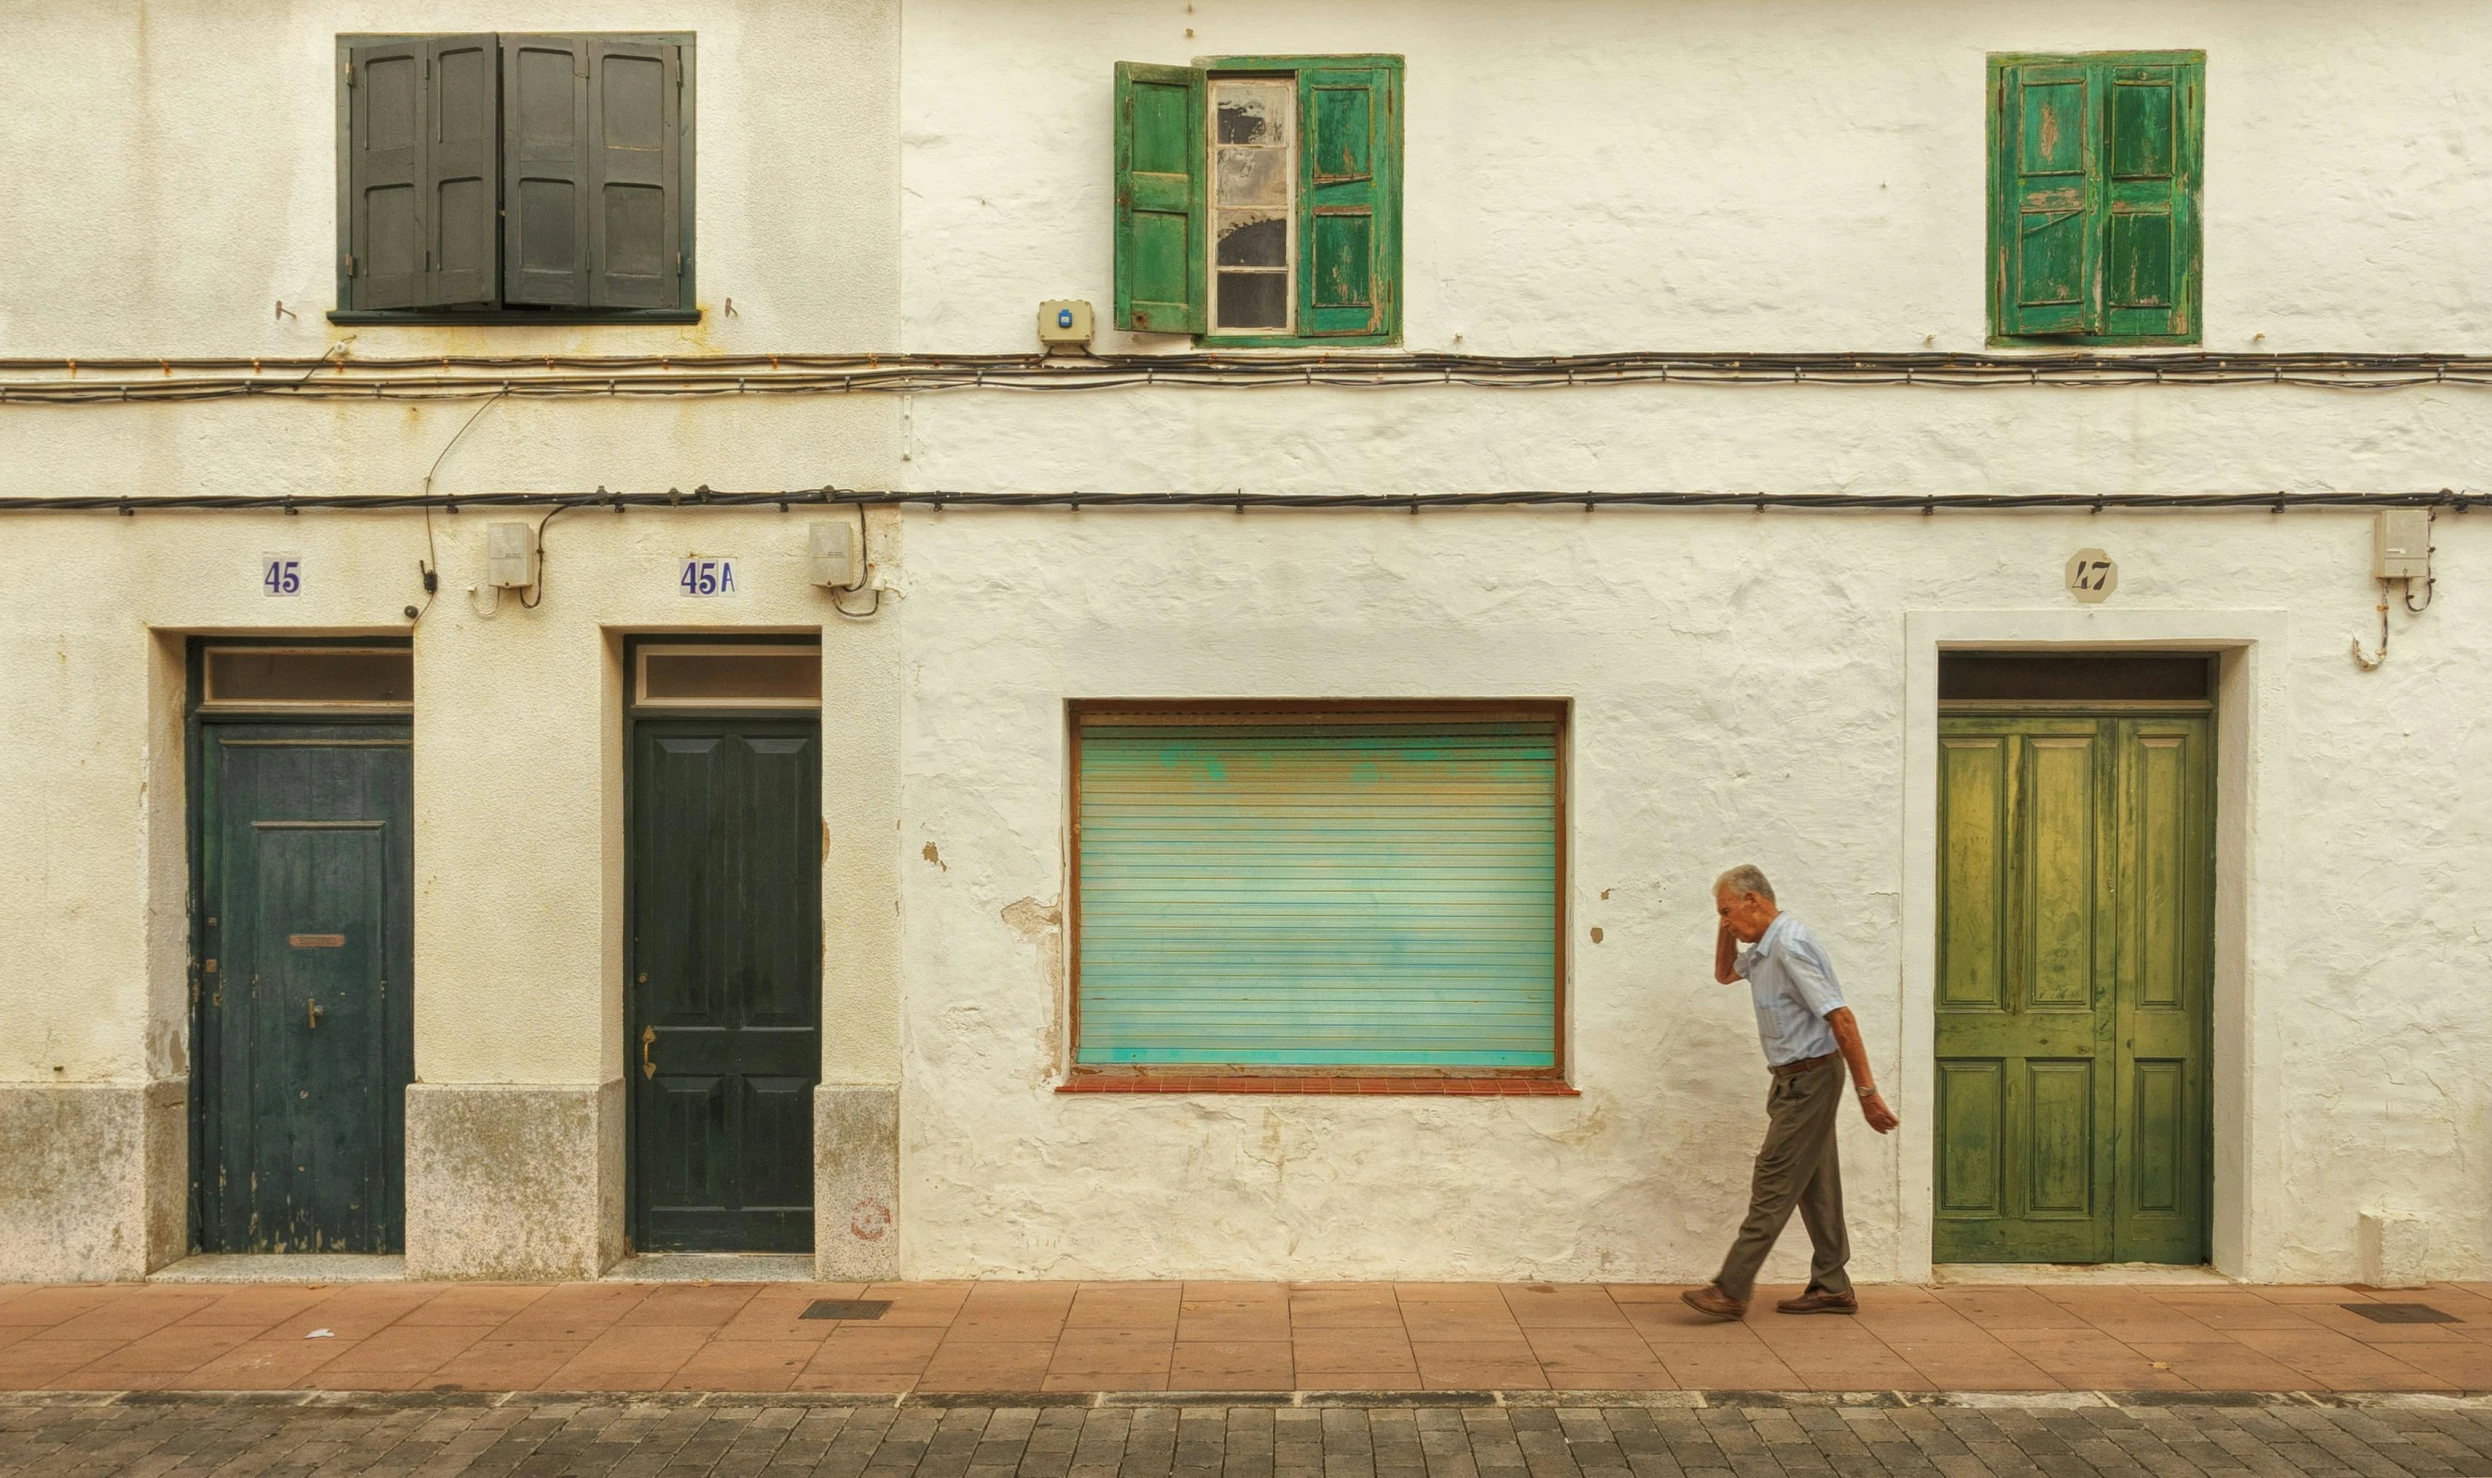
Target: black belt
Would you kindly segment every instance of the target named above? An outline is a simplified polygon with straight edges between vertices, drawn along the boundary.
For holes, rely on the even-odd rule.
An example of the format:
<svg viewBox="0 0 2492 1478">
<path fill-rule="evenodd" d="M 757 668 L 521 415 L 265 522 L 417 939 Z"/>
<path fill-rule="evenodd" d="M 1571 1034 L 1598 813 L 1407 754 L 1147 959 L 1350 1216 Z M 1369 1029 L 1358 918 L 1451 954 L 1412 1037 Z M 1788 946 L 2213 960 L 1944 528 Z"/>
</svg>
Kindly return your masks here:
<svg viewBox="0 0 2492 1478">
<path fill-rule="evenodd" d="M 1780 1064 L 1769 1065 L 1769 1071 L 1776 1077 L 1788 1077 L 1836 1060 L 1840 1053 L 1828 1053 Z"/>
</svg>

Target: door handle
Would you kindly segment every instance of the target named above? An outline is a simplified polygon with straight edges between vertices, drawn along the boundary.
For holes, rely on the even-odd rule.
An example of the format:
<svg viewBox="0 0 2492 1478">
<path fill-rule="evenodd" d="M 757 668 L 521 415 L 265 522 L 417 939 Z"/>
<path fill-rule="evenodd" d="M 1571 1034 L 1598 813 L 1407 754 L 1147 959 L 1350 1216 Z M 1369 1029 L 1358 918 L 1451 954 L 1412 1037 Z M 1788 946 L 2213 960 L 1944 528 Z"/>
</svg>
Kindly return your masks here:
<svg viewBox="0 0 2492 1478">
<path fill-rule="evenodd" d="M 316 1030 L 322 1013 L 321 1009 L 314 1000 L 306 999 L 308 1029 Z"/>
<path fill-rule="evenodd" d="M 655 1039 L 655 1030 L 653 1025 L 645 1026 L 640 1038 L 641 1057 L 641 1066 L 645 1077 L 653 1077 L 656 1069 L 650 1055 Z"/>
</svg>

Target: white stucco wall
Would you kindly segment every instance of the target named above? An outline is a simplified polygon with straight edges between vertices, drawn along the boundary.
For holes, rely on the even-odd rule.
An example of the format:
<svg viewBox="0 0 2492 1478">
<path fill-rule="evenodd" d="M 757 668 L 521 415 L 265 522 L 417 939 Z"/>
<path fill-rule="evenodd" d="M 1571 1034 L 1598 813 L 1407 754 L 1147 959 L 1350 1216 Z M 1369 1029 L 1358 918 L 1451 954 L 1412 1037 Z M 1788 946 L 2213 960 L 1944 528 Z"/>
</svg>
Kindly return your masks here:
<svg viewBox="0 0 2492 1478">
<path fill-rule="evenodd" d="M 726 352 L 824 346 L 884 350 L 895 343 L 897 8 L 880 0 L 685 0 L 661 4 L 563 0 L 515 8 L 482 0 L 320 3 L 0 2 L 0 40 L 21 60 L 14 106 L 0 116 L 0 158 L 7 161 L 12 196 L 0 219 L 0 256 L 11 277 L 0 299 L 0 344 L 10 356 L 108 357 L 314 355 L 343 342 L 356 355 Z M 338 34 L 494 31 L 692 31 L 695 35 L 699 325 L 572 329 L 332 327 L 322 317 L 335 304 Z"/>
<path fill-rule="evenodd" d="M 1761 1112 L 1746 1004 L 1709 984 L 1705 884 L 1727 862 L 1754 857 L 1831 941 L 1889 1084 L 1928 1046 L 1905 930 L 1908 612 L 1992 612 L 1998 641 L 2077 610 L 2058 583 L 2069 552 L 2099 542 L 2122 560 L 2119 640 L 2214 631 L 2209 612 L 2265 613 L 2266 724 L 2239 795 L 2288 797 L 2227 864 L 2242 889 L 2241 978 L 2218 1048 L 2240 1089 L 2219 1125 L 2218 1257 L 2259 1278 L 2353 1276 L 2356 1215 L 2374 1204 L 2428 1207 L 2444 1274 L 2492 1260 L 2481 1029 L 2463 1003 L 2487 930 L 2462 881 L 2486 867 L 2479 626 L 2462 591 L 2481 519 L 2443 518 L 2437 608 L 2394 621 L 2396 656 L 2367 675 L 2345 653 L 2375 618 L 2362 516 L 1239 515 L 1085 512 L 911 519 L 906 1160 L 915 1273 L 1698 1277 L 1712 1268 L 1734 1218 Z M 2459 224 L 2484 215 L 2490 133 L 2452 121 L 2486 94 L 2492 25 L 2468 7 L 1827 5 L 1101 4 L 1038 10 L 987 0 L 912 3 L 904 40 L 905 333 L 911 349 L 1018 349 L 1040 298 L 1108 301 L 1112 63 L 1257 53 L 1396 52 L 1408 58 L 1407 346 L 1482 352 L 1981 348 L 1986 52 L 2203 47 L 2208 54 L 2205 345 L 2220 350 L 2463 349 L 2484 339 L 2483 250 Z M 1076 697 L 1507 695 L 1574 700 L 1573 1102 L 1057 1097 L 1059 947 L 1036 924 L 1063 901 L 1063 701 Z M 1517 487 L 1938 493 L 2464 488 L 2492 453 L 2474 391 L 1644 389 L 1160 392 L 1084 397 L 920 397 L 908 425 L 913 487 L 1029 490 L 1449 491 Z M 1926 1101 L 1896 1141 L 1846 1129 L 1859 1269 L 1908 1276 L 1926 1264 Z M 1106 331 L 1102 347 L 1184 348 Z"/>
<path fill-rule="evenodd" d="M 1762 1109 L 1748 1003 L 1709 982 L 1709 879 L 1731 861 L 1757 860 L 1830 944 L 1887 1083 L 1928 1043 L 1899 1033 L 1928 980 L 1904 970 L 1906 611 L 2072 613 L 2060 569 L 2073 547 L 2100 542 L 2123 562 L 2116 604 L 2101 640 L 2208 635 L 2197 611 L 2279 610 L 2281 712 L 2257 713 L 2261 794 L 2287 803 L 2259 813 L 2241 1023 L 2218 1024 L 2226 1055 L 2256 1043 L 2262 1122 L 2229 1115 L 2214 1128 L 2224 1154 L 2256 1154 L 2250 1221 L 2225 1262 L 2259 1278 L 2349 1277 L 2357 1213 L 2377 1203 L 2428 1209 L 2444 1276 L 2485 1263 L 2483 1028 L 2468 1003 L 2487 933 L 2467 882 L 2492 864 L 2474 673 L 2486 656 L 2479 597 L 2463 594 L 2485 554 L 2480 520 L 2443 522 L 2439 606 L 2420 620 L 2398 615 L 2392 660 L 2363 674 L 2344 649 L 2368 612 L 2367 521 L 2358 516 L 1846 517 L 1768 514 L 1124 515 L 1086 511 L 912 522 L 906 909 L 910 984 L 904 1108 L 910 1270 L 923 1274 L 1695 1277 L 1711 1270 L 1734 1219 Z M 1062 903 L 1066 698 L 1191 696 L 1560 696 L 1574 700 L 1571 914 L 1575 1102 L 1057 1096 L 1059 943 L 1030 920 Z M 1915 1271 L 1898 1223 L 1922 1227 L 1927 1120 L 1926 1080 L 1899 1142 L 1845 1128 L 1858 1271 L 1874 1277 Z M 2002 642 L 2034 639 L 2005 617 L 1971 634 Z"/>
<path fill-rule="evenodd" d="M 2492 209 L 2482 114 L 2492 101 L 2492 22 L 2465 0 L 2351 7 L 2314 0 L 2255 5 L 2099 0 L 2037 8 L 1955 0 L 1503 4 L 1495 0 L 1105 0 L 1041 7 L 1003 0 L 909 0 L 903 46 L 903 174 L 908 231 L 907 332 L 911 348 L 1022 349 L 1040 299 L 1111 301 L 1111 94 L 1115 61 L 1183 63 L 1202 56 L 1384 52 L 1406 57 L 1406 344 L 1487 353 L 1576 353 L 1611 350 L 1964 350 L 1982 347 L 1987 67 L 1989 52 L 2196 49 L 2206 51 L 2205 345 L 2224 350 L 2396 350 L 2481 348 L 2492 325 L 2480 283 L 2492 274 L 2492 245 L 2471 227 Z"/>
<path fill-rule="evenodd" d="M 1909 1128 L 1892 1141 L 1845 1129 L 1859 1274 L 1914 1276 L 1926 1260 L 1925 972 L 1916 965 L 1912 670 L 1933 640 L 2067 640 L 2066 554 L 2099 543 L 2122 563 L 2106 639 L 2255 638 L 2256 692 L 2227 714 L 2239 951 L 2216 1036 L 2238 1112 L 2218 1125 L 2218 1256 L 2253 1278 L 2350 1278 L 2361 1211 L 2421 1212 L 2439 1275 L 2492 1270 L 2484 1027 L 2470 1002 L 2492 929 L 2470 889 L 2492 870 L 2484 512 L 2441 518 L 2435 608 L 2394 617 L 2391 661 L 2363 674 L 2344 649 L 2375 634 L 2361 515 L 1258 514 L 1085 511 L 878 515 L 876 557 L 895 590 L 877 627 L 843 627 L 794 572 L 806 516 L 569 513 L 549 528 L 546 605 L 477 616 L 482 517 L 435 518 L 445 589 L 417 629 L 419 1075 L 437 1083 L 595 1085 L 620 1072 L 615 651 L 626 630 L 824 627 L 828 816 L 857 846 L 826 869 L 826 1083 L 903 1084 L 899 1240 L 910 1275 L 1699 1277 L 1734 1222 L 1762 1096 L 1745 1003 L 1707 979 L 1707 881 L 1729 861 L 1759 861 L 1831 945 Z M 1259 3 L 551 4 L 532 28 L 698 32 L 700 326 L 333 330 L 319 319 L 331 293 L 334 33 L 521 24 L 482 6 L 0 5 L 0 36 L 28 65 L 0 144 L 21 196 L 0 219 L 0 356 L 1022 350 L 1041 297 L 1108 299 L 1108 98 L 1112 63 L 1246 52 L 1394 51 L 1409 58 L 1408 345 L 1485 352 L 1979 348 L 1985 51 L 2202 46 L 2208 60 L 2207 347 L 2461 351 L 2486 340 L 2492 16 L 2470 5 L 1730 4 Z M 1558 696 L 1574 703 L 1570 1027 L 1579 1100 L 1060 1097 L 1065 700 L 1084 696 Z M 437 491 L 893 486 L 1007 491 L 1637 489 L 1905 492 L 2442 488 L 2480 485 L 2492 448 L 2483 390 L 1644 387 L 1565 390 L 1225 390 L 496 404 L 441 462 Z M 0 536 L 23 563 L 76 578 L 0 581 L 0 1084 L 141 1083 L 184 1071 L 179 649 L 186 632 L 403 630 L 426 537 L 416 514 L 184 515 L 13 517 Z M 475 406 L 231 401 L 164 407 L 0 408 L 0 493 L 413 492 Z M 670 559 L 730 543 L 769 578 L 734 609 L 676 600 Z M 318 583 L 275 613 L 250 565 L 266 547 L 299 548 Z"/>
</svg>

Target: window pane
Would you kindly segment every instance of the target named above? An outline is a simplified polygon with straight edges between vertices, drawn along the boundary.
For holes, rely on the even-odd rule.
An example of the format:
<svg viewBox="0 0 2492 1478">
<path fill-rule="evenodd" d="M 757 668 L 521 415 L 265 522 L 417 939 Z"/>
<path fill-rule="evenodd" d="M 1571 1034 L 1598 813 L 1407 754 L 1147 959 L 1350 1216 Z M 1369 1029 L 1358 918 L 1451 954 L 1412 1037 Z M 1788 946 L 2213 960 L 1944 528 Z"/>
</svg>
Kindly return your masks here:
<svg viewBox="0 0 2492 1478">
<path fill-rule="evenodd" d="M 1939 697 L 1951 701 L 2123 701 L 2127 700 L 2202 701 L 2212 698 L 2212 659 L 2202 655 L 2145 656 L 1942 653 L 1940 660 Z"/>
<path fill-rule="evenodd" d="M 1248 211 L 1221 211 L 1217 231 L 1217 263 L 1222 266 L 1286 267 L 1287 263 L 1287 223 L 1285 217 L 1270 212 Z"/>
<path fill-rule="evenodd" d="M 1295 100 L 1295 82 L 1282 80 L 1224 80 L 1213 83 L 1217 144 L 1283 148 L 1289 144 L 1288 120 Z"/>
<path fill-rule="evenodd" d="M 1285 272 L 1224 271 L 1218 274 L 1217 310 L 1219 326 L 1224 329 L 1286 329 L 1288 325 L 1288 279 Z"/>
<path fill-rule="evenodd" d="M 1217 199 L 1223 206 L 1285 207 L 1289 200 L 1288 151 L 1265 149 L 1223 149 L 1219 151 Z"/>
<path fill-rule="evenodd" d="M 818 647 L 790 647 L 768 651 L 684 648 L 647 651 L 643 656 L 641 702 L 730 706 L 742 703 L 781 705 L 817 704 L 821 695 L 821 659 Z"/>
<path fill-rule="evenodd" d="M 211 648 L 205 656 L 205 703 L 217 705 L 412 705 L 412 656 L 409 650 Z"/>
</svg>

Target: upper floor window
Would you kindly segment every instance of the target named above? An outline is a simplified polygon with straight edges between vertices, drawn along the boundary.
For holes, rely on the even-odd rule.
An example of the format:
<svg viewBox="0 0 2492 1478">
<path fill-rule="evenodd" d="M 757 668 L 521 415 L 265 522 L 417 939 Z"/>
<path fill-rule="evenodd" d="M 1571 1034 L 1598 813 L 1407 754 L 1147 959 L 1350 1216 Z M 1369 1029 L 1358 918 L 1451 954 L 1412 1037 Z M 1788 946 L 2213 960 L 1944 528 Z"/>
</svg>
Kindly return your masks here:
<svg viewBox="0 0 2492 1478">
<path fill-rule="evenodd" d="M 1989 231 L 1991 338 L 1994 343 L 2191 344 L 2200 342 L 2204 53 L 2193 51 L 1992 56 Z"/>
<path fill-rule="evenodd" d="M 667 320 L 693 316 L 691 36 L 687 34 L 340 36 L 338 319 Z"/>
<path fill-rule="evenodd" d="M 1116 161 L 1115 326 L 1132 331 L 1194 334 L 1213 344 L 1397 343 L 1401 325 L 1402 58 L 1391 56 L 1217 58 L 1194 68 L 1119 62 L 1116 71 Z"/>
</svg>

